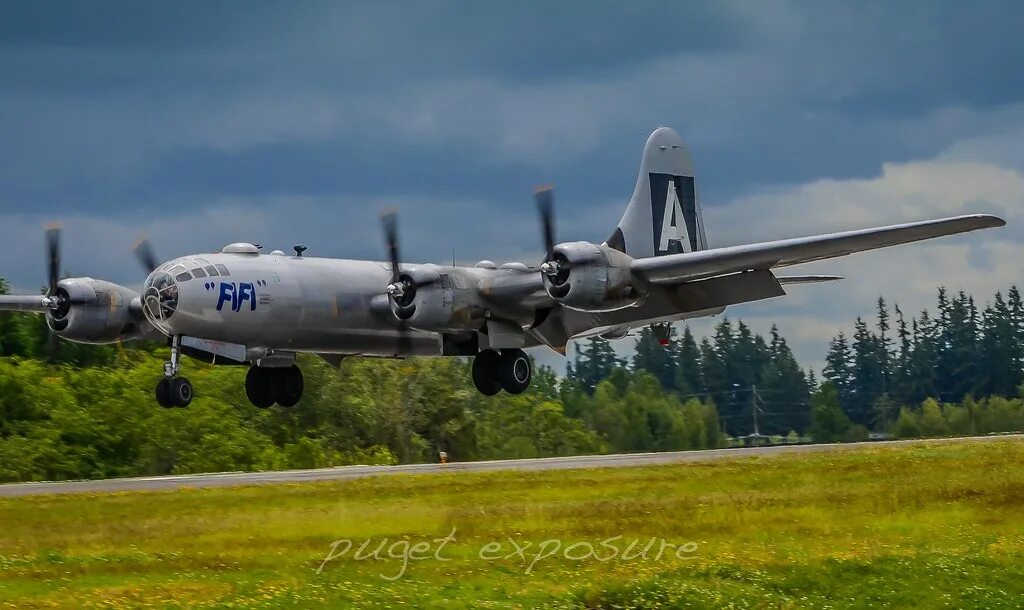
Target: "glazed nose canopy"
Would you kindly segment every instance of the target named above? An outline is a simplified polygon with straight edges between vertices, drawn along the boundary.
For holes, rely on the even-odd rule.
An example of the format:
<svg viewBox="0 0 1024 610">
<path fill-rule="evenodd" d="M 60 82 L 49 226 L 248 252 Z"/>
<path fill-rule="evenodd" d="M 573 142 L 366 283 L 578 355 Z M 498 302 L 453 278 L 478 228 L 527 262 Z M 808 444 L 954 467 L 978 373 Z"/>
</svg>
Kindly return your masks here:
<svg viewBox="0 0 1024 610">
<path fill-rule="evenodd" d="M 151 322 L 158 326 L 170 318 L 176 310 L 178 305 L 178 287 L 174 278 L 168 273 L 161 271 L 156 271 L 148 277 L 144 287 L 143 297 L 144 305 L 144 312 Z"/>
</svg>

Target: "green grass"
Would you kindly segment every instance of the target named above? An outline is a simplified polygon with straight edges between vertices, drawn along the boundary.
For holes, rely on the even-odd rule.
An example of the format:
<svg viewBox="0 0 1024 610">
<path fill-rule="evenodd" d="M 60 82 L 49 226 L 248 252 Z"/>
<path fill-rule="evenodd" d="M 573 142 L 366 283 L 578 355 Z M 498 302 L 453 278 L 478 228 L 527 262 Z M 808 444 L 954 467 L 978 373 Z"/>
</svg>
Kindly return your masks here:
<svg viewBox="0 0 1024 610">
<path fill-rule="evenodd" d="M 513 472 L 379 477 L 343 482 L 161 492 L 28 497 L 0 500 L 0 607 L 273 607 L 322 606 L 458 608 L 690 608 L 955 607 L 1018 608 L 1024 595 L 1024 441 L 1009 439 L 991 442 L 933 443 L 653 467 L 528 473 Z M 320 567 L 334 540 L 374 538 L 371 550 L 383 539 L 413 543 L 444 537 L 455 527 L 456 535 L 441 553 L 451 561 L 411 561 L 402 579 L 382 579 L 400 572 L 400 560 L 354 560 L 351 553 Z M 524 553 L 528 565 L 542 541 L 590 542 L 604 558 L 612 552 L 599 542 L 614 537 L 621 556 L 609 561 L 570 560 L 561 555 L 538 560 L 529 574 L 521 558 L 483 560 L 478 553 L 487 542 L 533 544 Z M 679 560 L 672 552 L 623 561 L 620 553 L 632 538 L 647 543 L 652 537 L 673 544 L 694 543 L 696 548 Z"/>
</svg>

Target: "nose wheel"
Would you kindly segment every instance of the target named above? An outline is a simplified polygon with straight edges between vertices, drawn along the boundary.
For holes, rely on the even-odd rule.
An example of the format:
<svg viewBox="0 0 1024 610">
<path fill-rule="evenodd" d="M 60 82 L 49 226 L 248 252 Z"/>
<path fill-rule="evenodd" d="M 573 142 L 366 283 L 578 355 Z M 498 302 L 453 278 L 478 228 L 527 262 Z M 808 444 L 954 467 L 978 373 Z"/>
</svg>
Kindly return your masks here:
<svg viewBox="0 0 1024 610">
<path fill-rule="evenodd" d="M 191 402 L 194 394 L 191 382 L 186 378 L 177 376 L 180 366 L 180 336 L 173 336 L 171 343 L 171 351 L 170 360 L 165 363 L 164 376 L 157 384 L 155 394 L 158 404 L 164 408 L 187 407 Z"/>
<path fill-rule="evenodd" d="M 506 349 L 499 352 L 495 350 L 484 350 L 478 353 L 474 360 L 472 367 L 472 377 L 475 386 L 480 393 L 486 396 L 493 396 L 503 389 L 510 394 L 519 394 L 523 392 L 529 387 L 532 377 L 532 364 L 528 355 L 522 349 Z"/>
</svg>

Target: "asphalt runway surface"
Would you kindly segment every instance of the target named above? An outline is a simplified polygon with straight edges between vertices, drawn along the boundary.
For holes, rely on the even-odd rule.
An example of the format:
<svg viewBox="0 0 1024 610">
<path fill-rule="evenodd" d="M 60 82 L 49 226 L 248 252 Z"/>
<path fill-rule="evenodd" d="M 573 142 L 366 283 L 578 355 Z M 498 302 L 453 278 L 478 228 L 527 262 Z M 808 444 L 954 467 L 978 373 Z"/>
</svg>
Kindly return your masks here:
<svg viewBox="0 0 1024 610">
<path fill-rule="evenodd" d="M 528 471 L 623 467 L 708 461 L 757 456 L 849 450 L 871 446 L 883 447 L 917 443 L 991 442 L 1024 439 L 1024 434 L 961 438 L 830 444 L 792 445 L 653 453 L 622 454 L 467 462 L 443 464 L 417 464 L 386 466 L 349 466 L 301 470 L 261 472 L 237 472 L 52 482 L 14 483 L 0 485 L 0 497 L 15 497 L 31 495 L 139 491 L 167 491 L 185 488 L 203 488 L 342 480 L 394 474 L 416 474 L 501 471 L 513 470 Z"/>
</svg>

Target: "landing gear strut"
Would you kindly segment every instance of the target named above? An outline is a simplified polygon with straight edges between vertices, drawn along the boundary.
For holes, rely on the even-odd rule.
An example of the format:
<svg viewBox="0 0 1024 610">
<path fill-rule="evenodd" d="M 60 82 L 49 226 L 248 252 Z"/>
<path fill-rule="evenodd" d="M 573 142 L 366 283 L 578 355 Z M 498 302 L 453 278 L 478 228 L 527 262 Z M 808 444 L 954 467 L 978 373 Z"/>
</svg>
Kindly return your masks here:
<svg viewBox="0 0 1024 610">
<path fill-rule="evenodd" d="M 529 387 L 532 376 L 532 367 L 529 357 L 522 349 L 504 349 L 499 352 L 495 350 L 483 350 L 475 357 L 472 367 L 472 377 L 475 386 L 480 393 L 486 396 L 493 396 L 503 389 L 510 394 L 520 394 Z"/>
<path fill-rule="evenodd" d="M 284 407 L 292 407 L 298 403 L 302 396 L 304 388 L 303 376 L 298 366 L 270 368 L 260 367 L 254 364 L 250 367 L 245 380 L 246 395 L 250 402 L 258 408 L 268 408 L 276 402 Z"/>
<path fill-rule="evenodd" d="M 193 396 L 193 388 L 191 382 L 186 378 L 177 376 L 180 369 L 180 359 L 181 355 L 180 336 L 172 336 L 170 359 L 164 366 L 164 376 L 157 385 L 155 393 L 157 401 L 164 408 L 181 407 L 186 407 L 191 403 Z"/>
</svg>

